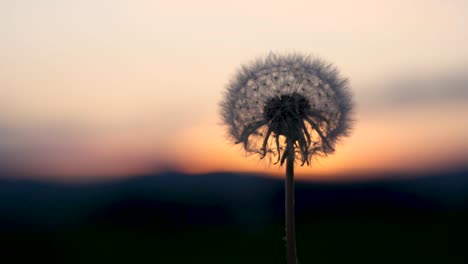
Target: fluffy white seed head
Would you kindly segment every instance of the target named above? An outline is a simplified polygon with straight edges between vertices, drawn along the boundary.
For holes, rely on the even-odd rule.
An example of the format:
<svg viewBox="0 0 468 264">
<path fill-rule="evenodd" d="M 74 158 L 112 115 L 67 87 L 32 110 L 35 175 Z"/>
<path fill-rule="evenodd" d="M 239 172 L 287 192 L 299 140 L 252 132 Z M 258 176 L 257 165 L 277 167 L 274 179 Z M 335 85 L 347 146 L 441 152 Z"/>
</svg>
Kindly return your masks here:
<svg viewBox="0 0 468 264">
<path fill-rule="evenodd" d="M 334 152 L 336 143 L 340 138 L 349 134 L 352 121 L 351 116 L 352 100 L 347 79 L 342 77 L 333 65 L 321 59 L 296 54 L 288 55 L 280 55 L 271 53 L 267 56 L 260 58 L 248 65 L 242 66 L 228 86 L 224 99 L 221 103 L 221 114 L 224 122 L 228 128 L 228 134 L 236 144 L 242 144 L 245 150 L 250 153 L 257 153 L 262 157 L 273 157 L 282 164 L 286 158 L 288 150 L 287 143 L 292 144 L 295 152 L 295 157 L 303 164 L 310 164 L 311 157 L 318 156 L 325 156 Z"/>
</svg>

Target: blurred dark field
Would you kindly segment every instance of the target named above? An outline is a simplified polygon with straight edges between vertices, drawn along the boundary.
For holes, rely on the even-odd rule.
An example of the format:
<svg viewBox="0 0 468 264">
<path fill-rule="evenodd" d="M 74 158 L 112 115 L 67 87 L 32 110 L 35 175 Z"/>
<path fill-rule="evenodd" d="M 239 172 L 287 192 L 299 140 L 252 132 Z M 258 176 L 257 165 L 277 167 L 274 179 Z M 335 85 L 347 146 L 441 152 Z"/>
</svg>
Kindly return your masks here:
<svg viewBox="0 0 468 264">
<path fill-rule="evenodd" d="M 190 175 L 169 172 L 156 175 L 146 175 L 118 181 L 94 184 L 62 184 L 23 180 L 9 180 L 6 174 L 0 182 L 0 227 L 3 257 L 11 256 L 15 262 L 29 259 L 55 261 L 62 263 L 285 263 L 284 222 L 284 188 L 281 180 L 242 174 L 216 173 L 204 175 Z M 467 245 L 468 201 L 468 168 L 447 173 L 436 173 L 414 178 L 406 178 L 401 175 L 387 175 L 386 180 L 346 183 L 313 183 L 297 182 L 296 187 L 296 211 L 298 256 L 300 263 L 468 263 Z"/>
</svg>

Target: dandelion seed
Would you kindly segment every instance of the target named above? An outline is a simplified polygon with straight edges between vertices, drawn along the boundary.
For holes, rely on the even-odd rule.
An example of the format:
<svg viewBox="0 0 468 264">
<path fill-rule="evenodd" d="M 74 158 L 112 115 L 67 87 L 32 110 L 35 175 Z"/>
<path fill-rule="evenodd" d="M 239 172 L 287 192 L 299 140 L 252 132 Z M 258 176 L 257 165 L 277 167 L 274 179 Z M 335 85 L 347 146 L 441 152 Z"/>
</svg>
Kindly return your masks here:
<svg viewBox="0 0 468 264">
<path fill-rule="evenodd" d="M 229 134 L 233 139 L 243 143 L 245 150 L 250 153 L 259 153 L 261 157 L 270 154 L 283 157 L 285 153 L 275 153 L 277 148 L 270 149 L 264 148 L 265 142 L 275 141 L 276 136 L 280 138 L 280 144 L 287 144 L 287 139 L 298 146 L 296 158 L 303 164 L 309 164 L 314 155 L 329 154 L 334 152 L 336 143 L 340 137 L 348 135 L 351 127 L 351 115 L 352 103 L 347 80 L 339 75 L 335 67 L 320 59 L 297 55 L 289 55 L 283 56 L 271 54 L 265 58 L 258 59 L 254 64 L 245 67 L 245 71 L 240 71 L 228 88 L 225 99 L 221 104 L 223 121 L 229 127 Z M 274 75 L 279 74 L 284 77 L 291 73 L 286 70 L 291 69 L 296 65 L 295 71 L 306 77 L 308 83 L 304 83 L 296 79 L 284 84 L 275 81 Z M 250 76 L 258 75 L 260 72 L 272 82 L 263 84 L 263 86 L 250 88 L 247 84 L 254 79 Z M 269 139 L 254 136 L 254 131 L 265 129 L 271 131 Z M 323 94 L 318 87 L 310 84 L 312 79 L 324 84 L 330 91 Z M 240 91 L 247 91 L 251 89 L 256 92 L 256 96 L 251 96 L 248 92 L 244 94 Z M 265 103 L 265 107 L 261 108 L 256 107 L 259 102 L 258 97 Z M 257 121 L 262 123 L 251 124 L 249 116 L 254 116 Z M 237 106 L 248 110 L 256 109 L 248 113 L 238 111 Z M 233 116 L 239 117 L 239 124 L 234 124 Z M 304 133 L 305 129 L 310 130 L 310 140 Z M 312 143 L 316 143 L 321 146 L 319 149 L 311 147 Z M 284 72 L 277 73 L 275 68 L 279 66 Z"/>
</svg>

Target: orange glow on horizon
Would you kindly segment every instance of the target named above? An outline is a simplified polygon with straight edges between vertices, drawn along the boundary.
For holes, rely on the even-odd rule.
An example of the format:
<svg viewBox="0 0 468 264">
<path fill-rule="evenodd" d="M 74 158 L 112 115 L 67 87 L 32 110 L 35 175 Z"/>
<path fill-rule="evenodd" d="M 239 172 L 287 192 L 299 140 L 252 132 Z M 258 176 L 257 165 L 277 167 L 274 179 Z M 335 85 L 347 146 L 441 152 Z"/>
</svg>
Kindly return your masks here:
<svg viewBox="0 0 468 264">
<path fill-rule="evenodd" d="M 157 136 L 152 134 L 152 129 L 143 133 L 139 130 L 139 137 L 135 137 L 134 130 L 117 133 L 113 136 L 97 137 L 69 155 L 58 154 L 45 160 L 34 161 L 24 168 L 26 174 L 40 175 L 48 178 L 69 181 L 102 180 L 154 173 L 170 170 L 193 174 L 215 172 L 232 172 L 251 173 L 280 178 L 284 177 L 284 168 L 267 159 L 261 160 L 255 155 L 247 155 L 240 145 L 234 145 L 226 137 L 225 127 L 220 124 L 217 116 L 213 115 L 195 126 L 187 127 L 165 138 L 164 144 L 156 140 Z M 313 160 L 312 166 L 296 166 L 297 179 L 317 181 L 350 180 L 378 177 L 385 172 L 413 172 L 443 169 L 465 162 L 468 146 L 468 140 L 459 140 L 468 134 L 468 127 L 456 116 L 450 114 L 467 106 L 451 105 L 443 111 L 431 108 L 405 109 L 389 113 L 367 114 L 360 115 L 352 134 L 337 145 L 336 153 L 327 157 Z M 433 126 L 433 120 L 439 120 L 445 117 L 445 126 Z M 444 132 L 448 126 L 453 130 L 449 138 Z M 420 116 L 431 116 L 433 119 L 421 119 Z"/>
</svg>

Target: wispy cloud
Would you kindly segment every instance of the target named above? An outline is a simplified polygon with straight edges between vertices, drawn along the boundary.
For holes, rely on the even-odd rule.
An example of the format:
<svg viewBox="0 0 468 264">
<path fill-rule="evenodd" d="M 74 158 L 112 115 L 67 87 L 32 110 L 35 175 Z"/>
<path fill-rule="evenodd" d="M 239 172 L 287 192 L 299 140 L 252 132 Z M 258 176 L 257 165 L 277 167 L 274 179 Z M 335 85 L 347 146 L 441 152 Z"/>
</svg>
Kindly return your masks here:
<svg viewBox="0 0 468 264">
<path fill-rule="evenodd" d="M 365 108 L 383 109 L 395 107 L 406 107 L 433 106 L 438 107 L 453 104 L 464 103 L 468 101 L 468 70 L 464 69 L 449 71 L 434 73 L 415 74 L 397 77 L 393 79 L 381 82 L 367 92 L 362 98 L 362 102 Z"/>
</svg>

